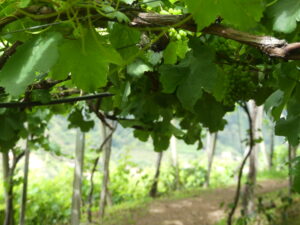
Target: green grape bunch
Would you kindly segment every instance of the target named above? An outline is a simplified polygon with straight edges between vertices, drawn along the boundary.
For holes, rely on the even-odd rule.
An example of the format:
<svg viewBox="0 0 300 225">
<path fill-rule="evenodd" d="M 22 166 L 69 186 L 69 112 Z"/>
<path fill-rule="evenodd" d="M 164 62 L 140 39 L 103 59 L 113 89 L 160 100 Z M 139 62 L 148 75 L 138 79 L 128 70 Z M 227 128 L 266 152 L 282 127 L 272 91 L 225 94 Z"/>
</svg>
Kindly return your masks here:
<svg viewBox="0 0 300 225">
<path fill-rule="evenodd" d="M 226 75 L 225 81 L 224 84 L 225 88 L 225 92 L 223 102 L 226 105 L 232 105 L 239 101 L 247 101 L 254 98 L 258 88 L 257 80 L 255 74 L 249 71 L 250 70 L 244 70 L 240 69 L 238 70 L 230 70 Z"/>
</svg>

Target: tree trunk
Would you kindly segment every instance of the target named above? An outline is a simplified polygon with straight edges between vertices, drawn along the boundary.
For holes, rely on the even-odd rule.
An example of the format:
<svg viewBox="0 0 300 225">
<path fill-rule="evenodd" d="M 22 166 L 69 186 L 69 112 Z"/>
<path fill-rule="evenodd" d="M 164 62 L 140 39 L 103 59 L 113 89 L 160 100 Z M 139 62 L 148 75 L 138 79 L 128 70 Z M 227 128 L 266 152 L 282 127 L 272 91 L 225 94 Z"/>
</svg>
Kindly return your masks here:
<svg viewBox="0 0 300 225">
<path fill-rule="evenodd" d="M 273 164 L 274 148 L 274 135 L 275 137 L 274 132 L 274 128 L 272 125 L 272 128 L 270 138 L 270 144 L 269 159 L 269 169 L 272 169 L 273 168 Z"/>
<path fill-rule="evenodd" d="M 152 197 L 153 198 L 157 196 L 158 188 L 158 184 L 160 172 L 161 163 L 163 155 L 163 152 L 159 152 L 158 155 L 156 166 L 156 170 L 152 185 L 149 193 L 150 197 Z"/>
<path fill-rule="evenodd" d="M 103 168 L 103 173 L 102 186 L 100 198 L 99 212 L 100 218 L 104 218 L 103 217 L 105 213 L 105 208 L 107 204 L 108 195 L 109 193 L 108 189 L 109 175 L 109 168 L 111 152 L 112 138 L 112 136 L 110 136 L 110 138 L 108 142 L 102 147 L 104 147 Z M 108 136 L 108 129 L 103 123 L 102 125 L 102 130 L 103 136 L 102 134 L 104 141 Z"/>
<path fill-rule="evenodd" d="M 170 141 L 171 157 L 171 163 L 174 170 L 175 180 L 174 185 L 174 189 L 177 190 L 179 188 L 180 184 L 179 172 L 178 159 L 177 151 L 176 140 L 175 136 L 172 136 Z"/>
<path fill-rule="evenodd" d="M 24 171 L 24 178 L 23 185 L 21 202 L 20 217 L 20 225 L 25 225 L 26 204 L 27 200 L 27 191 L 28 183 L 29 165 L 30 151 L 29 144 L 29 140 L 27 139 L 26 143 L 25 154 Z"/>
<path fill-rule="evenodd" d="M 260 143 L 258 144 L 259 146 L 259 150 L 257 148 L 257 151 L 259 151 L 263 154 L 264 165 L 263 163 L 263 168 L 267 168 L 269 164 L 269 156 L 266 149 L 266 144 L 263 137 L 263 131 L 262 133 L 263 125 L 263 120 L 264 114 L 262 107 L 258 107 L 256 119 L 256 128 L 255 132 L 257 133 L 256 135 L 257 137 L 255 138 L 260 138 L 262 139 Z"/>
<path fill-rule="evenodd" d="M 2 225 L 14 225 L 14 217 L 13 198 L 13 172 L 9 164 L 9 156 L 8 152 L 4 152 L 6 153 L 2 153 L 3 171 L 4 191 L 6 207 L 5 208 L 5 215 L 4 224 Z"/>
<path fill-rule="evenodd" d="M 75 158 L 75 168 L 74 173 L 73 188 L 72 203 L 71 224 L 72 225 L 78 225 L 80 224 L 81 204 L 81 189 L 82 179 L 83 167 L 84 159 L 85 139 L 85 134 L 81 131 L 78 128 L 76 135 L 76 139 Z"/>
<path fill-rule="evenodd" d="M 207 146 L 208 163 L 207 168 L 207 174 L 206 172 L 204 187 L 209 187 L 210 185 L 210 176 L 213 160 L 215 154 L 217 139 L 217 133 L 209 133 L 207 139 L 208 137 Z"/>
<path fill-rule="evenodd" d="M 296 157 L 297 146 L 293 146 L 290 144 L 288 144 L 288 162 L 289 178 L 289 194 L 292 194 L 293 192 L 293 184 L 294 182 L 292 172 L 292 163 L 293 159 Z"/>
<path fill-rule="evenodd" d="M 252 127 L 253 135 L 251 135 L 253 139 L 254 140 L 248 140 L 253 143 L 254 143 L 252 152 L 251 153 L 249 160 L 249 170 L 243 196 L 243 211 L 246 216 L 248 216 L 254 213 L 255 209 L 254 196 L 255 187 L 256 183 L 257 165 L 257 156 L 258 144 L 255 144 L 255 140 L 259 138 L 259 131 L 258 133 L 259 121 L 258 116 L 262 114 L 263 110 L 262 106 L 258 107 L 256 106 L 254 101 L 250 101 L 249 104 L 251 120 L 252 120 Z"/>
</svg>

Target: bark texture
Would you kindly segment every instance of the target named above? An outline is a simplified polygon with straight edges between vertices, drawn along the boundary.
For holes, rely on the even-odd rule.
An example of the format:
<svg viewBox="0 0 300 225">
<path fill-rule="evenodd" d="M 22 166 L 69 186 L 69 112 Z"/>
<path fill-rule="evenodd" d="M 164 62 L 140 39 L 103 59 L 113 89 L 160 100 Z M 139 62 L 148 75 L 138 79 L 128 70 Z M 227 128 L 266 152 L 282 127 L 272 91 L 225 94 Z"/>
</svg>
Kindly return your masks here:
<svg viewBox="0 0 300 225">
<path fill-rule="evenodd" d="M 109 170 L 111 151 L 112 139 L 112 135 L 107 142 L 103 147 L 104 154 L 103 161 L 103 175 L 101 192 L 100 196 L 99 211 L 100 218 L 104 218 L 103 217 L 105 213 L 105 208 L 108 202 L 107 199 L 108 199 L 109 191 L 108 187 L 110 170 Z M 105 140 L 109 134 L 108 129 L 103 123 L 102 126 L 102 135 L 104 139 Z M 112 126 L 115 127 L 116 125 Z"/>
<path fill-rule="evenodd" d="M 249 171 L 247 177 L 247 181 L 244 189 L 243 198 L 243 211 L 246 216 L 248 216 L 252 215 L 255 211 L 255 204 L 254 200 L 255 194 L 256 179 L 257 171 L 257 157 L 259 144 L 258 144 L 254 141 L 260 139 L 260 132 L 258 128 L 260 128 L 261 124 L 261 120 L 258 118 L 262 116 L 263 110 L 262 106 L 258 107 L 255 103 L 254 101 L 250 101 L 249 104 L 250 113 L 252 124 L 252 131 L 253 133 L 252 138 L 254 139 L 249 141 L 253 143 L 254 143 L 253 148 L 253 149 L 249 158 Z"/>
<path fill-rule="evenodd" d="M 216 133 L 209 133 L 207 139 L 207 154 L 208 158 L 207 171 L 205 179 L 204 187 L 209 187 L 210 185 L 210 178 L 211 170 L 213 162 L 214 155 L 215 155 L 217 139 L 218 134 Z"/>
<path fill-rule="evenodd" d="M 15 224 L 14 217 L 13 196 L 13 173 L 12 169 L 10 165 L 10 161 L 8 152 L 3 152 L 5 153 L 2 153 L 3 175 L 4 188 L 5 202 L 5 216 L 3 225 L 13 225 Z"/>
<path fill-rule="evenodd" d="M 158 186 L 160 171 L 161 165 L 163 154 L 163 152 L 159 152 L 158 155 L 156 166 L 156 170 L 153 181 L 149 194 L 150 197 L 155 198 L 157 196 L 158 192 Z"/>
<path fill-rule="evenodd" d="M 174 172 L 175 181 L 174 182 L 174 189 L 177 190 L 180 186 L 179 168 L 178 161 L 177 147 L 176 140 L 175 136 L 172 136 L 170 141 L 171 157 L 171 162 Z"/>
<path fill-rule="evenodd" d="M 85 134 L 81 131 L 78 129 L 76 134 L 76 138 L 75 159 L 75 167 L 74 172 L 73 189 L 72 204 L 71 225 L 79 225 L 80 223 L 81 207 L 81 189 L 82 179 L 83 167 L 84 159 L 85 139 Z"/>
<path fill-rule="evenodd" d="M 30 150 L 29 144 L 29 140 L 27 139 L 26 143 L 25 154 L 24 171 L 24 178 L 23 185 L 21 202 L 20 217 L 20 225 L 25 225 L 25 219 L 27 200 L 27 194 L 28 182 L 29 168 Z"/>
</svg>

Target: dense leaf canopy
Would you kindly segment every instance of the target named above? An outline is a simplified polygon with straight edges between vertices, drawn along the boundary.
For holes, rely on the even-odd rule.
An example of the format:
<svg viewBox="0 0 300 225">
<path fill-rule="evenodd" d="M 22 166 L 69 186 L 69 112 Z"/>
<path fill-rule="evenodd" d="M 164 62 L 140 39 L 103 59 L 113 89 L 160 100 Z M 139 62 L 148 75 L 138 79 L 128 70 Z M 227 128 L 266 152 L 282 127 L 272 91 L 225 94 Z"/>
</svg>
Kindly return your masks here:
<svg viewBox="0 0 300 225">
<path fill-rule="evenodd" d="M 135 128 L 134 135 L 145 142 L 151 136 L 156 152 L 167 149 L 172 134 L 190 144 L 198 143 L 201 148 L 201 132 L 204 126 L 213 132 L 223 129 L 226 123 L 223 118 L 226 113 L 234 110 L 235 104 L 254 99 L 258 105 L 265 104 L 267 112 L 277 121 L 276 134 L 284 136 L 294 145 L 298 145 L 300 130 L 300 92 L 298 58 L 300 59 L 299 29 L 296 24 L 300 19 L 300 4 L 298 0 L 138 0 L 91 0 L 87 1 L 73 0 L 52 0 L 48 1 L 30 0 L 0 0 L 0 15 L 1 54 L 0 63 L 0 102 L 41 102 L 45 104 L 60 98 L 89 94 L 108 92 L 114 95 L 94 101 L 88 101 L 86 105 L 78 103 L 72 107 L 66 106 L 53 106 L 40 109 L 52 113 L 65 113 L 73 110 L 69 117 L 70 127 L 80 127 L 84 132 L 94 125 L 84 116 L 88 110 L 96 112 L 99 118 L 108 125 L 107 120 L 117 120 L 125 127 Z M 22 107 L 13 110 L 5 108 L 0 109 L 0 149 L 4 150 L 13 145 L 24 126 L 25 117 L 33 113 L 31 109 Z M 180 122 L 173 124 L 174 119 Z"/>
</svg>

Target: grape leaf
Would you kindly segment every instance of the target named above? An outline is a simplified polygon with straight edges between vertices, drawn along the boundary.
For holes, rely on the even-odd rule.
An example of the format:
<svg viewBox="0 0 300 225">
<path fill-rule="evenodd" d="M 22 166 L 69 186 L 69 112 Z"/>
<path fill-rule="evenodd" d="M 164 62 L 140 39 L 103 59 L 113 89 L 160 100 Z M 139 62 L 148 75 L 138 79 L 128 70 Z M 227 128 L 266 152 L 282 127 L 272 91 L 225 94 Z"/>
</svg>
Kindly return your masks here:
<svg viewBox="0 0 300 225">
<path fill-rule="evenodd" d="M 262 0 L 221 0 L 223 1 L 219 1 L 220 12 L 220 16 L 223 18 L 226 23 L 229 23 L 242 28 L 247 28 L 255 26 L 256 22 L 259 22 L 262 17 L 264 9 L 264 5 Z"/>
<path fill-rule="evenodd" d="M 197 112 L 198 117 L 200 121 L 204 126 L 209 128 L 209 130 L 211 133 L 224 129 L 226 122 L 223 118 L 226 112 L 223 107 L 221 103 L 217 102 L 213 97 L 207 94 L 205 94 L 197 103 L 195 106 L 195 112 Z"/>
<path fill-rule="evenodd" d="M 162 65 L 159 70 L 161 74 L 160 79 L 161 84 L 162 82 L 163 88 L 163 92 L 167 93 L 171 93 L 175 91 L 178 85 L 181 83 L 185 76 L 185 74 L 189 73 L 189 69 L 186 67 L 180 64 L 175 66 L 167 65 Z"/>
<path fill-rule="evenodd" d="M 293 183 L 293 190 L 294 190 L 298 193 L 300 194 L 300 157 L 296 157 L 293 164 L 292 170 L 294 178 Z"/>
<path fill-rule="evenodd" d="M 119 54 L 113 49 L 102 44 L 102 42 L 99 36 L 91 31 L 88 31 L 86 35 L 83 40 L 64 40 L 63 44 L 60 46 L 59 51 L 60 55 L 57 63 L 54 67 L 52 71 L 52 77 L 55 79 L 64 79 L 71 73 L 73 82 L 80 88 L 87 91 L 94 91 L 98 88 L 106 85 L 109 65 L 109 63 L 122 64 L 122 60 Z"/>
<path fill-rule="evenodd" d="M 292 96 L 288 99 L 287 106 L 287 110 L 288 114 L 287 114 L 286 118 L 283 118 L 276 123 L 275 129 L 275 133 L 280 136 L 284 136 L 287 137 L 288 141 L 294 146 L 298 145 L 299 141 L 300 133 L 300 111 L 299 107 L 300 89 L 300 85 L 297 85 L 294 90 Z"/>
<path fill-rule="evenodd" d="M 37 101 L 43 103 L 49 103 L 47 102 L 51 101 L 51 93 L 50 95 L 49 90 L 42 90 L 36 89 L 38 90 L 33 90 L 32 93 L 32 99 L 33 101 Z"/>
<path fill-rule="evenodd" d="M 215 52 L 209 47 L 202 44 L 199 39 L 191 39 L 189 44 L 193 51 L 192 50 L 193 56 L 190 60 L 191 76 L 195 77 L 195 82 L 197 79 L 197 82 L 202 88 L 208 92 L 212 92 L 213 91 L 218 78 L 218 74 L 216 65 L 214 64 L 215 56 Z"/>
<path fill-rule="evenodd" d="M 20 0 L 19 4 L 18 2 L 18 7 L 23 8 L 27 7 L 31 1 L 32 0 Z"/>
<path fill-rule="evenodd" d="M 8 93 L 14 96 L 17 96 L 25 92 L 26 87 L 32 83 L 36 77 L 36 73 L 44 73 L 48 72 L 57 60 L 58 56 L 58 52 L 57 47 L 58 43 L 62 37 L 59 33 L 50 32 L 44 35 L 41 35 L 27 42 L 21 46 L 17 48 L 17 52 L 12 56 L 9 59 L 0 72 L 0 86 L 4 87 Z"/>
<path fill-rule="evenodd" d="M 187 54 L 186 58 L 177 65 L 164 65 L 160 67 L 160 71 L 161 75 L 160 80 L 163 85 L 164 92 L 169 93 L 173 93 L 177 87 L 176 92 L 177 96 L 184 108 L 193 111 L 193 107 L 197 101 L 202 95 L 202 88 L 208 92 L 212 92 L 216 83 L 218 76 L 217 70 L 215 64 L 213 63 L 215 56 L 214 51 L 210 48 L 206 46 L 202 45 L 199 39 L 191 39 L 190 46 L 193 50 Z"/>
<path fill-rule="evenodd" d="M 139 41 L 141 36 L 141 34 L 139 31 L 117 23 L 115 23 L 110 30 L 109 38 L 111 43 L 114 47 L 114 48 L 118 50 L 125 60 L 132 56 L 138 52 L 138 47 L 137 49 L 136 45 Z"/>
<path fill-rule="evenodd" d="M 125 3 L 127 4 L 131 4 L 136 0 L 120 0 L 120 1 Z"/>
<path fill-rule="evenodd" d="M 201 30 L 205 27 L 213 23 L 219 14 L 219 8 L 218 4 L 220 4 L 216 1 L 198 0 L 186 0 L 186 4 L 187 4 L 189 10 L 197 24 L 199 30 Z"/>
<path fill-rule="evenodd" d="M 151 132 L 140 130 L 134 130 L 134 137 L 138 138 L 139 140 L 145 142 L 149 139 L 150 133 Z"/>
<path fill-rule="evenodd" d="M 83 132 L 87 132 L 94 127 L 94 121 L 92 120 L 87 120 L 83 117 L 82 112 L 81 110 L 77 109 L 76 109 L 69 115 L 68 120 L 70 123 L 68 127 L 69 128 L 81 128 L 79 129 Z"/>
<path fill-rule="evenodd" d="M 198 99 L 200 99 L 202 95 L 203 92 L 200 85 L 199 86 L 199 82 L 201 83 L 198 76 L 194 73 L 192 73 L 188 75 L 188 76 L 179 86 L 177 90 L 177 96 L 181 103 L 183 107 L 191 111 L 193 111 L 193 108 Z"/>
<path fill-rule="evenodd" d="M 281 105 L 283 101 L 284 96 L 284 92 L 280 90 L 277 90 L 268 97 L 265 103 L 264 108 L 267 113 L 275 107 L 277 107 Z M 278 118 L 281 116 L 276 114 L 275 113 L 274 117 Z M 281 112 L 280 113 L 281 115 Z"/>
<path fill-rule="evenodd" d="M 264 5 L 262 0 L 217 0 L 213 1 L 201 0 L 186 0 L 188 8 L 196 22 L 199 30 L 201 30 L 212 23 L 216 20 L 218 16 L 222 17 L 226 22 L 242 28 L 248 28 L 254 26 L 256 22 L 260 20 L 263 14 Z"/>
<path fill-rule="evenodd" d="M 288 138 L 289 143 L 293 145 L 293 146 L 297 146 L 299 142 L 300 124 L 300 115 L 296 116 L 293 116 L 286 119 L 282 118 L 276 123 L 275 130 L 275 134 L 280 136 L 284 136 Z"/>
<path fill-rule="evenodd" d="M 155 124 L 153 132 L 152 131 L 151 136 L 153 140 L 154 150 L 158 152 L 160 152 L 167 149 L 169 147 L 170 139 L 172 135 L 171 129 L 172 129 L 169 122 L 163 121 L 164 122 L 159 122 Z"/>
<path fill-rule="evenodd" d="M 272 6 L 270 10 L 270 15 L 275 18 L 274 19 L 273 29 L 276 31 L 281 32 L 288 33 L 293 32 L 296 28 L 297 24 L 300 20 L 300 1 L 296 0 L 279 0 Z"/>
<path fill-rule="evenodd" d="M 142 59 L 138 59 L 136 60 L 132 63 L 127 66 L 127 73 L 133 76 L 138 77 L 144 74 L 144 72 L 151 71 L 153 71 L 153 68 L 148 65 L 141 60 Z"/>
<path fill-rule="evenodd" d="M 177 49 L 177 43 L 173 41 L 169 43 L 166 49 L 165 49 L 163 54 L 164 58 L 164 63 L 167 64 L 175 64 L 177 61 L 177 53 L 176 55 Z"/>
</svg>

